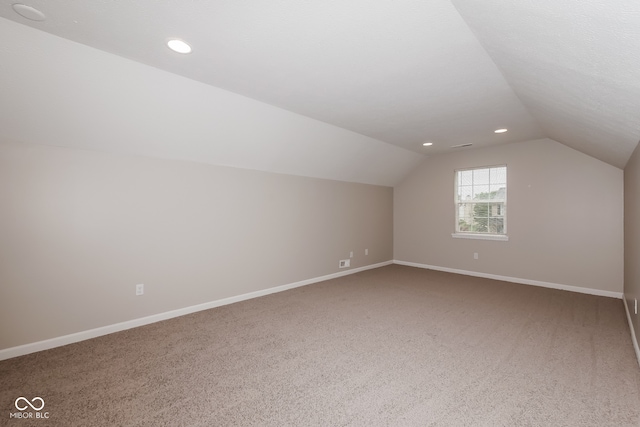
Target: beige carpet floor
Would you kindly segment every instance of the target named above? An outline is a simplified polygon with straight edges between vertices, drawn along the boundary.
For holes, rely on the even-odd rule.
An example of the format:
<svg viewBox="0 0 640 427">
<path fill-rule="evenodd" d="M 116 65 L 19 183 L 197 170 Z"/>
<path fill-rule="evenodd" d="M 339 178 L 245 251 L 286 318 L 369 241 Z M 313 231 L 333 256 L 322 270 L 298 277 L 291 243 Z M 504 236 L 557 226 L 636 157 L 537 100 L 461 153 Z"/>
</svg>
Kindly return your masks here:
<svg viewBox="0 0 640 427">
<path fill-rule="evenodd" d="M 26 356 L 0 362 L 0 426 L 493 426 L 640 426 L 640 373 L 620 300 L 393 265 L 202 312 Z M 45 401 L 49 420 L 8 419 L 17 396 L 41 396 Z"/>
</svg>

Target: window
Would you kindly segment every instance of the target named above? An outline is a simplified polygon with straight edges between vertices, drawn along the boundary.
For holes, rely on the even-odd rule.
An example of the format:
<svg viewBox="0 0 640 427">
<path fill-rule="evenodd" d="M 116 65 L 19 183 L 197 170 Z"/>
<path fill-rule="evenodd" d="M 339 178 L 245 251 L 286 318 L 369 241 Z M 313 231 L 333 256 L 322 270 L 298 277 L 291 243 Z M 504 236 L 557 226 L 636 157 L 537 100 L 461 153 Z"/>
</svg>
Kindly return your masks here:
<svg viewBox="0 0 640 427">
<path fill-rule="evenodd" d="M 506 229 L 507 166 L 496 166 L 455 171 L 455 232 L 452 237 L 459 237 L 502 240 L 507 240 Z"/>
</svg>

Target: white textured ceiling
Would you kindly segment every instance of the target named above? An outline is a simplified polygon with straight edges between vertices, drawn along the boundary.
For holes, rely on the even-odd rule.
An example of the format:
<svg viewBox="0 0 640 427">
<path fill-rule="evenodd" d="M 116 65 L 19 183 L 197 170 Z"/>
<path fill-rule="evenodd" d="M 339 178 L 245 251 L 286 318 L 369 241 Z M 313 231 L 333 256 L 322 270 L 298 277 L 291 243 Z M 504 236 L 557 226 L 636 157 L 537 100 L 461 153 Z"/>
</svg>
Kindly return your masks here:
<svg viewBox="0 0 640 427">
<path fill-rule="evenodd" d="M 61 37 L 229 91 L 373 138 L 363 145 L 381 147 L 375 139 L 423 154 L 438 154 L 457 144 L 472 143 L 476 147 L 548 137 L 622 168 L 640 138 L 639 109 L 640 2 L 556 0 L 506 2 L 497 0 L 392 0 L 312 1 L 286 0 L 263 2 L 240 0 L 180 1 L 138 0 L 134 2 L 106 0 L 23 0 L 47 15 L 44 22 L 29 21 L 16 14 L 10 5 L 21 0 L 0 0 L 0 16 Z M 191 55 L 178 55 L 166 49 L 165 41 L 173 36 L 184 39 L 194 47 Z M 284 157 L 303 150 L 295 139 L 278 144 L 276 155 Z M 415 157 L 384 148 L 390 163 L 399 157 L 403 168 L 415 164 Z M 29 60 L 23 56 L 43 54 L 35 51 L 20 54 L 7 44 L 5 60 Z M 331 161 L 356 169 L 365 166 L 339 158 L 339 151 Z M 255 143 L 254 153 L 273 153 L 274 145 Z M 176 157 L 191 158 L 198 154 L 182 152 L 179 145 L 170 150 Z M 52 54 L 37 63 L 41 67 L 63 60 Z M 393 183 L 399 171 L 391 179 L 360 178 L 359 181 Z M 362 155 L 362 162 L 381 163 L 375 155 Z M 507 134 L 494 135 L 494 128 L 509 127 Z M 105 82 L 115 77 L 107 69 L 102 71 Z M 428 150 L 420 145 L 427 139 L 435 143 Z M 314 155 L 307 155 L 308 167 L 314 167 Z M 359 142 L 345 149 L 365 153 L 366 149 L 354 148 Z M 42 69 L 33 77 L 47 76 Z M 21 139 L 17 129 L 11 138 Z"/>
<path fill-rule="evenodd" d="M 522 103 L 542 127 L 546 136 L 618 167 L 623 168 L 640 139 L 640 0 L 538 0 L 520 1 L 484 0 L 452 0 L 500 69 Z"/>
<path fill-rule="evenodd" d="M 421 155 L 371 138 L 183 77 L 70 41 L 0 18 L 0 142 L 36 144 L 183 160 L 334 180 L 393 186 L 423 159 Z"/>
</svg>

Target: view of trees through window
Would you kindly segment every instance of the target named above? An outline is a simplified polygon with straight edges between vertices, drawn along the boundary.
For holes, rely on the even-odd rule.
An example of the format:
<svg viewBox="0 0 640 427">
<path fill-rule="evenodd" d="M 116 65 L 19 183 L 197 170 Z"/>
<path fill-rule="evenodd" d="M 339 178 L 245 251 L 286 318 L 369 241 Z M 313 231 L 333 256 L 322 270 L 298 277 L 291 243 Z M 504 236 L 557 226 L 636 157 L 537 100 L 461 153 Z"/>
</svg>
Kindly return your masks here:
<svg viewBox="0 0 640 427">
<path fill-rule="evenodd" d="M 506 234 L 506 166 L 490 167 L 456 171 L 456 232 L 482 233 L 493 234 Z"/>
</svg>

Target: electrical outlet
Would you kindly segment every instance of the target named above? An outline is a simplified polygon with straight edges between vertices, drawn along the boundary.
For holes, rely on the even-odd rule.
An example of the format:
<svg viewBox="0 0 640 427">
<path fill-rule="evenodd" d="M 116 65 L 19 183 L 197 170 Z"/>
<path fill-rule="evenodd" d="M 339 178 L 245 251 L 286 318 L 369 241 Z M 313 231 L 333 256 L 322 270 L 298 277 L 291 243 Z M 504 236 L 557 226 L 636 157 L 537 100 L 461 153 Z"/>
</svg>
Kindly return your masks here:
<svg viewBox="0 0 640 427">
<path fill-rule="evenodd" d="M 637 298 L 635 300 L 634 309 L 636 316 L 638 313 L 638 302 Z"/>
<path fill-rule="evenodd" d="M 368 255 L 368 249 L 365 249 L 365 256 Z"/>
<path fill-rule="evenodd" d="M 474 256 L 473 254 L 475 260 L 478 260 L 479 258 L 479 256 L 477 252 L 474 252 Z"/>
<path fill-rule="evenodd" d="M 139 296 L 144 294 L 144 284 L 137 284 L 136 287 L 136 296 Z"/>
<path fill-rule="evenodd" d="M 350 251 L 350 258 L 353 258 L 353 251 Z"/>
<path fill-rule="evenodd" d="M 339 263 L 339 268 L 343 268 L 350 267 L 350 259 L 346 259 L 348 260 L 340 260 Z"/>
</svg>

